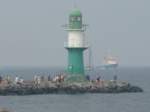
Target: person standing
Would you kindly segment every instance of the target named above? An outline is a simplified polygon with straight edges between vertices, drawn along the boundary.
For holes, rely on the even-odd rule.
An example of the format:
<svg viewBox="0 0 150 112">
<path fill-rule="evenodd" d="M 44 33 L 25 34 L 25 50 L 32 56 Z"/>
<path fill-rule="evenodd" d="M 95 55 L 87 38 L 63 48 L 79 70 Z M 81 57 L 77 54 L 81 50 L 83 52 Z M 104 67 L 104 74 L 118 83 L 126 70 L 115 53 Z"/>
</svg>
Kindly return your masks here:
<svg viewBox="0 0 150 112">
<path fill-rule="evenodd" d="M 3 79 L 1 75 L 0 78 L 0 84 L 1 84 Z"/>
<path fill-rule="evenodd" d="M 18 84 L 19 80 L 19 77 L 17 76 L 16 75 L 14 83 L 17 84 Z"/>
<path fill-rule="evenodd" d="M 48 79 L 48 81 L 51 81 L 51 76 L 49 74 Z"/>
</svg>

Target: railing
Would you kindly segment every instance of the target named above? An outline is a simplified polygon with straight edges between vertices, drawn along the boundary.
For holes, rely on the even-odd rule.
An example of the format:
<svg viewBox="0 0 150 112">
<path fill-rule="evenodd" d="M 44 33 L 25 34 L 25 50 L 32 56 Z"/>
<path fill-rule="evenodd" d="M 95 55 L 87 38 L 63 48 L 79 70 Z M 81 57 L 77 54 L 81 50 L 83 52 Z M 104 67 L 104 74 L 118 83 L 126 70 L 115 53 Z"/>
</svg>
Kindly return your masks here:
<svg viewBox="0 0 150 112">
<path fill-rule="evenodd" d="M 88 48 L 89 46 L 87 43 L 83 44 L 69 44 L 68 42 L 64 42 L 64 47 L 69 48 L 69 47 L 74 48 Z"/>
<path fill-rule="evenodd" d="M 85 31 L 86 30 L 88 25 L 87 24 L 83 24 L 82 27 L 83 28 L 77 29 L 71 29 L 69 24 L 66 24 L 61 26 L 64 27 L 66 31 L 71 31 L 69 30 L 74 31 Z"/>
</svg>

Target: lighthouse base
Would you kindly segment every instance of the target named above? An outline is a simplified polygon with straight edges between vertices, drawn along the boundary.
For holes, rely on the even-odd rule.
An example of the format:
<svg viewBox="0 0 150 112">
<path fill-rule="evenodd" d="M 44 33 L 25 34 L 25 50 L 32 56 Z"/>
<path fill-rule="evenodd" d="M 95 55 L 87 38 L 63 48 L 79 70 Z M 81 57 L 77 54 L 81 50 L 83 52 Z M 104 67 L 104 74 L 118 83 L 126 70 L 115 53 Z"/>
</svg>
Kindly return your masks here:
<svg viewBox="0 0 150 112">
<path fill-rule="evenodd" d="M 87 48 L 83 47 L 66 47 L 66 48 L 68 51 L 68 64 L 67 73 L 73 75 L 74 74 L 79 75 L 77 74 L 81 75 L 84 74 L 84 66 L 83 51 Z"/>
</svg>

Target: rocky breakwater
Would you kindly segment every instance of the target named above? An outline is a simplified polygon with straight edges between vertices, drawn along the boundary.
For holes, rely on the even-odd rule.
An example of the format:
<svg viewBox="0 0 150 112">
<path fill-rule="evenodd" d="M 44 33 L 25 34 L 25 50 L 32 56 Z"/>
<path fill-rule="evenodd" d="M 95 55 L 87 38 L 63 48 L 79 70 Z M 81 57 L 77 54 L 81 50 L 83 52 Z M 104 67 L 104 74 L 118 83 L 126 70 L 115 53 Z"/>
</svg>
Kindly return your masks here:
<svg viewBox="0 0 150 112">
<path fill-rule="evenodd" d="M 21 84 L 16 84 L 10 83 L 0 84 L 0 95 L 27 95 L 44 94 L 70 94 L 87 93 L 116 93 L 133 92 L 143 92 L 142 88 L 135 86 L 132 85 L 126 82 L 112 81 L 107 81 L 93 82 L 89 81 L 83 82 L 71 82 L 73 83 L 67 82 L 60 82 L 44 81 L 39 84 L 36 84 L 32 81 L 27 81 Z"/>
</svg>

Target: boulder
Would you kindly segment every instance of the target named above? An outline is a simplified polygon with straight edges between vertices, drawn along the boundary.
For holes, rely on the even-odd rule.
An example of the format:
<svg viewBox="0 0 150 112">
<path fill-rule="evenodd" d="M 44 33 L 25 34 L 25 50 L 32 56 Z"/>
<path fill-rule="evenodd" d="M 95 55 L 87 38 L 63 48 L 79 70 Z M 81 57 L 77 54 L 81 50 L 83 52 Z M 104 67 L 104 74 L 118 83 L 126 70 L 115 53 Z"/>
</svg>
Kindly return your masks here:
<svg viewBox="0 0 150 112">
<path fill-rule="evenodd" d="M 9 112 L 9 110 L 5 108 L 0 108 L 0 112 Z"/>
</svg>

